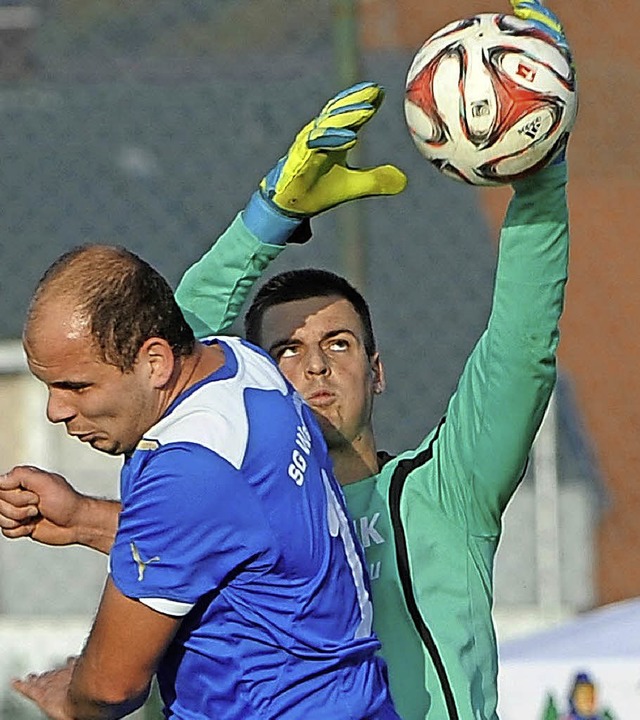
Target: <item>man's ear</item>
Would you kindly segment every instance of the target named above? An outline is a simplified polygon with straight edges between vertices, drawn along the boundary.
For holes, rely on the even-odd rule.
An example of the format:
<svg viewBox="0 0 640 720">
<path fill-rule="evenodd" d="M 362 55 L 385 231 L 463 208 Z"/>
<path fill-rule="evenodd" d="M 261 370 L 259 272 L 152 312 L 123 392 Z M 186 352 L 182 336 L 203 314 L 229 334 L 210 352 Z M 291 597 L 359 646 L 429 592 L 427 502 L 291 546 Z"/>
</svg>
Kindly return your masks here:
<svg viewBox="0 0 640 720">
<path fill-rule="evenodd" d="M 385 374 L 384 367 L 379 354 L 377 352 L 370 358 L 371 369 L 373 376 L 373 390 L 374 394 L 380 394 L 385 391 L 386 385 Z"/>
<path fill-rule="evenodd" d="M 152 386 L 157 389 L 163 388 L 169 381 L 175 369 L 175 358 L 171 347 L 167 341 L 161 338 L 153 337 L 146 340 L 141 347 L 138 354 L 138 362 L 146 373 Z"/>
</svg>

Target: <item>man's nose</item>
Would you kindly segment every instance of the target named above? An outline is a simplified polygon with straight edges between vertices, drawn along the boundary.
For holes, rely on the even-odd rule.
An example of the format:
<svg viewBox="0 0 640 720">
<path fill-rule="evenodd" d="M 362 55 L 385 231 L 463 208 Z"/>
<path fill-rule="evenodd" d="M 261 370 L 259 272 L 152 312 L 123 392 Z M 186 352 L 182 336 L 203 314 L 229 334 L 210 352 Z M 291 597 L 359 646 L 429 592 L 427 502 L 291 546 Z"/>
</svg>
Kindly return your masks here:
<svg viewBox="0 0 640 720">
<path fill-rule="evenodd" d="M 330 366 L 326 354 L 320 349 L 310 351 L 307 355 L 305 371 L 311 375 L 324 375 L 330 373 Z"/>
<path fill-rule="evenodd" d="M 62 392 L 58 392 L 54 390 L 50 390 L 46 410 L 46 415 L 50 422 L 55 423 L 59 423 L 67 421 L 75 416 L 76 410 Z"/>
</svg>

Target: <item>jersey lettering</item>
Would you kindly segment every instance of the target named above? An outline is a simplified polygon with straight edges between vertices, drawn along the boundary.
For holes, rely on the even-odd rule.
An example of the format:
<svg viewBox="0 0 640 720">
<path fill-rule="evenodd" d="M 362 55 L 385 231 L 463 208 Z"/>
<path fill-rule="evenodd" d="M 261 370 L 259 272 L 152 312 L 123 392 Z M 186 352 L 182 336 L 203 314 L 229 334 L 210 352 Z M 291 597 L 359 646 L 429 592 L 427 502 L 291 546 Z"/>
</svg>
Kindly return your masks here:
<svg viewBox="0 0 640 720">
<path fill-rule="evenodd" d="M 296 436 L 296 444 L 309 456 L 311 449 L 311 436 L 306 426 L 302 425 L 297 427 Z"/>
<path fill-rule="evenodd" d="M 295 481 L 296 485 L 301 486 L 304 482 L 304 473 L 292 463 L 288 468 L 288 475 Z"/>
<path fill-rule="evenodd" d="M 375 527 L 380 515 L 377 511 L 370 520 L 366 516 L 360 517 L 360 537 L 363 547 L 366 548 L 370 547 L 371 543 L 377 544 L 383 544 L 385 540 Z"/>
<path fill-rule="evenodd" d="M 372 581 L 379 579 L 380 575 L 381 567 L 381 561 L 376 561 L 370 565 L 369 572 L 371 582 Z"/>
<path fill-rule="evenodd" d="M 296 438 L 295 442 L 298 447 L 293 449 L 291 462 L 288 467 L 288 474 L 299 487 L 304 483 L 305 475 L 304 475 L 307 468 L 307 460 L 298 448 L 299 448 L 308 456 L 311 451 L 311 436 L 305 425 L 298 425 L 296 432 Z"/>
</svg>

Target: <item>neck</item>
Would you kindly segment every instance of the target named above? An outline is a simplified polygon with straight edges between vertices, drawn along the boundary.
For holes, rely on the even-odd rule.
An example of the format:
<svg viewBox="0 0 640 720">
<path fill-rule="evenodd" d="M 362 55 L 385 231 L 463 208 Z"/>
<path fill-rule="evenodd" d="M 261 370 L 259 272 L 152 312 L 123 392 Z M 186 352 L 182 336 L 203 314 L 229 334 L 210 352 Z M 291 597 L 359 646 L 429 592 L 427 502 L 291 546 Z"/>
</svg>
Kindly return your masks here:
<svg viewBox="0 0 640 720">
<path fill-rule="evenodd" d="M 190 355 L 177 359 L 175 370 L 175 379 L 165 405 L 165 409 L 182 393 L 221 367 L 224 363 L 224 353 L 217 344 L 207 346 L 197 342 L 193 351 Z"/>
<path fill-rule="evenodd" d="M 378 473 L 379 469 L 375 440 L 372 431 L 359 437 L 350 443 L 332 446 L 329 451 L 332 460 L 335 476 L 342 486 L 354 483 Z"/>
</svg>

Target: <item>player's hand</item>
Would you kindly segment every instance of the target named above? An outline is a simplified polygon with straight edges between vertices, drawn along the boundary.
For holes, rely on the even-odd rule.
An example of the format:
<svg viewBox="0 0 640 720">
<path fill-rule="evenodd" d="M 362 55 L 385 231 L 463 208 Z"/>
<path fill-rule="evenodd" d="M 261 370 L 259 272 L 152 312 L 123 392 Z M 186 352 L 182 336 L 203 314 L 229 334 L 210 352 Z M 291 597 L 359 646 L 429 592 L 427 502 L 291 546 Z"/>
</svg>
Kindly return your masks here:
<svg viewBox="0 0 640 720">
<path fill-rule="evenodd" d="M 364 82 L 353 86 L 339 93 L 325 104 L 318 116 L 304 126 L 285 155 L 260 183 L 259 191 L 262 197 L 280 213 L 293 218 L 311 217 L 350 200 L 365 197 L 397 194 L 405 188 L 407 179 L 404 173 L 395 166 L 385 165 L 369 168 L 350 168 L 347 162 L 348 151 L 356 145 L 360 128 L 372 118 L 383 101 L 384 91 L 381 86 L 370 82 Z"/>
<path fill-rule="evenodd" d="M 515 16 L 519 18 L 530 22 L 551 38 L 554 42 L 566 55 L 575 73 L 572 54 L 561 23 L 557 16 L 543 4 L 541 0 L 510 0 Z M 567 134 L 555 153 L 549 165 L 558 165 L 566 161 L 566 150 L 569 137 Z"/>
<path fill-rule="evenodd" d="M 76 519 L 86 498 L 74 490 L 68 482 L 60 475 L 47 472 L 31 466 L 18 466 L 0 477 L 0 529 L 3 535 L 8 538 L 30 537 L 37 542 L 49 545 L 65 545 L 77 542 Z"/>
<path fill-rule="evenodd" d="M 31 700 L 52 720 L 73 720 L 73 716 L 69 710 L 68 695 L 69 688 L 75 664 L 77 658 L 69 658 L 64 666 L 41 674 L 32 673 L 23 679 L 14 679 L 11 686 L 25 697 Z"/>
<path fill-rule="evenodd" d="M 544 6 L 541 0 L 510 0 L 515 16 L 523 20 L 529 21 L 552 38 L 556 44 L 567 51 L 569 51 L 568 45 L 562 25 L 557 16 L 550 10 Z"/>
</svg>

